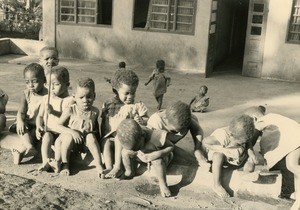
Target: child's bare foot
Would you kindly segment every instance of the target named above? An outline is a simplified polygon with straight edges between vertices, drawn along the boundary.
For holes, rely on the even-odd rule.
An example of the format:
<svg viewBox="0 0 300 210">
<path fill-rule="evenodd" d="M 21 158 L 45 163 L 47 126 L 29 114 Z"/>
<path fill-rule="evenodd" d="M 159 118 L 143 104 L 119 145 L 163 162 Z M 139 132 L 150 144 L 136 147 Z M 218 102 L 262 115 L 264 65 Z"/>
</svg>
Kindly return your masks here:
<svg viewBox="0 0 300 210">
<path fill-rule="evenodd" d="M 24 153 L 20 153 L 17 149 L 12 149 L 13 161 L 14 164 L 19 165 L 22 160 L 24 156 Z"/>
<path fill-rule="evenodd" d="M 38 169 L 39 172 L 44 171 L 48 172 L 51 171 L 52 167 L 50 166 L 48 162 L 44 164 L 44 162 Z"/>
<path fill-rule="evenodd" d="M 70 174 L 69 166 L 68 163 L 62 163 L 61 165 L 61 169 L 60 174 L 67 176 L 71 175 Z"/>
<path fill-rule="evenodd" d="M 160 186 L 160 188 L 161 196 L 165 198 L 171 197 L 171 193 L 168 187 L 166 186 Z"/>
<path fill-rule="evenodd" d="M 219 185 L 220 186 L 214 186 L 213 189 L 216 194 L 222 198 L 229 198 L 230 196 L 227 192 L 223 187 Z"/>
<path fill-rule="evenodd" d="M 118 178 L 122 175 L 122 171 L 119 169 L 117 169 L 113 168 L 110 172 L 105 175 L 105 178 Z"/>
<path fill-rule="evenodd" d="M 38 152 L 34 147 L 30 147 L 32 148 L 28 148 L 25 152 L 24 158 L 25 157 L 29 157 L 36 156 Z"/>
<path fill-rule="evenodd" d="M 48 164 L 49 162 L 50 167 L 52 168 L 55 173 L 59 173 L 61 169 L 61 165 L 60 162 L 56 161 L 58 160 L 53 159 L 49 159 Z"/>
</svg>

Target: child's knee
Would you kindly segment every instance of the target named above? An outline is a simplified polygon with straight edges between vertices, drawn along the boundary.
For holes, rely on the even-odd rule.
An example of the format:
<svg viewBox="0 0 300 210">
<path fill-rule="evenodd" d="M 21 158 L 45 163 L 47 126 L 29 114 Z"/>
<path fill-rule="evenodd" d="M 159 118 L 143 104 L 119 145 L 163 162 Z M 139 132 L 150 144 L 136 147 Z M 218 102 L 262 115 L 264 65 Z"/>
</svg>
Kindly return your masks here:
<svg viewBox="0 0 300 210">
<path fill-rule="evenodd" d="M 222 153 L 216 152 L 214 152 L 213 157 L 213 162 L 219 161 L 223 161 L 225 157 L 226 156 Z"/>
</svg>

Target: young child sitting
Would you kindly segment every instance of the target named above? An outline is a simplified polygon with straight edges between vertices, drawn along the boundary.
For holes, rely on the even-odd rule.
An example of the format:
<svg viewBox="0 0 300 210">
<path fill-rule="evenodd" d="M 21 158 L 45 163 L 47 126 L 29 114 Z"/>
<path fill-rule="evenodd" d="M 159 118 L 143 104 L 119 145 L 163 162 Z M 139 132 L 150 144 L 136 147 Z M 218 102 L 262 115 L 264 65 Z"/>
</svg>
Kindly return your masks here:
<svg viewBox="0 0 300 210">
<path fill-rule="evenodd" d="M 0 132 L 1 132 L 5 129 L 6 125 L 6 118 L 5 114 L 6 110 L 6 106 L 8 101 L 8 96 L 1 88 L 0 90 Z"/>
<path fill-rule="evenodd" d="M 58 121 L 57 131 L 61 133 L 55 142 L 55 160 L 51 160 L 49 163 L 56 173 L 59 173 L 67 176 L 70 174 L 69 165 L 69 157 L 72 149 L 77 149 L 80 151 L 84 151 L 86 147 L 88 148 L 94 158 L 97 174 L 100 178 L 104 178 L 100 147 L 97 140 L 97 135 L 99 131 L 98 121 L 99 111 L 93 104 L 95 97 L 95 85 L 93 80 L 89 78 L 81 78 L 77 80 L 75 91 L 73 94 L 74 102 L 76 102 L 64 110 Z M 67 126 L 64 125 L 68 122 Z"/>
<path fill-rule="evenodd" d="M 145 105 L 141 102 L 135 103 L 135 98 L 136 90 L 138 86 L 139 82 L 138 76 L 134 72 L 130 70 L 117 71 L 113 78 L 112 83 L 113 88 L 116 95 L 112 98 L 105 102 L 102 107 L 102 120 L 101 129 L 103 148 L 103 153 L 105 165 L 107 170 L 112 170 L 105 176 L 108 178 L 114 178 L 119 176 L 121 171 L 121 147 L 118 141 L 115 141 L 115 132 L 119 124 L 122 120 L 127 118 L 131 118 L 135 120 L 142 125 L 146 125 L 148 118 L 147 109 Z"/>
<path fill-rule="evenodd" d="M 254 123 L 253 118 L 247 115 L 243 114 L 243 115 L 236 117 L 231 121 L 229 126 L 217 129 L 208 137 L 204 138 L 203 142 L 204 146 L 208 149 L 208 159 L 212 161 L 212 169 L 214 184 L 213 191 L 222 198 L 229 197 L 229 195 L 222 185 L 221 181 L 222 175 L 222 167 L 224 163 L 239 167 L 244 166 L 244 171 L 249 172 L 253 172 L 256 163 L 256 159 L 253 150 L 251 141 L 253 140 L 254 132 Z"/>
<path fill-rule="evenodd" d="M 168 72 L 165 72 L 165 64 L 164 60 L 158 60 L 156 63 L 156 69 L 154 69 L 152 73 L 149 77 L 149 79 L 145 84 L 146 87 L 153 79 L 153 93 L 158 103 L 157 109 L 160 110 L 163 102 L 163 97 L 166 92 L 167 92 L 167 88 L 170 84 L 171 80 L 170 74 L 169 76 Z"/>
<path fill-rule="evenodd" d="M 45 77 L 44 70 L 42 66 L 36 63 L 32 63 L 25 67 L 23 75 L 24 77 L 27 89 L 22 93 L 20 107 L 17 114 L 16 122 L 10 126 L 9 131 L 17 133 L 21 138 L 21 145 L 19 145 L 19 148 L 13 148 L 12 152 L 14 160 L 14 164 L 19 164 L 24 156 L 36 156 L 37 152 L 33 145 L 35 137 L 36 118 L 38 114 L 39 108 L 41 104 L 43 96 L 47 95 L 47 90 L 44 86 L 45 81 Z"/>
<path fill-rule="evenodd" d="M 42 65 L 44 69 L 45 73 L 46 76 L 48 72 L 49 72 L 51 68 L 58 65 L 59 64 L 58 51 L 55 47 L 44 46 L 40 51 L 40 60 L 39 58 L 40 65 Z"/>
<path fill-rule="evenodd" d="M 57 66 L 52 68 L 51 73 L 49 72 L 47 76 L 47 83 L 51 82 L 50 87 L 49 93 L 43 97 L 43 101 L 39 110 L 39 114 L 36 121 L 36 135 L 37 139 L 42 140 L 41 150 L 42 160 L 42 165 L 39 169 L 39 171 L 49 171 L 51 168 L 47 161 L 51 157 L 52 151 L 51 147 L 54 143 L 59 134 L 56 129 L 58 120 L 61 115 L 62 111 L 69 106 L 73 102 L 73 98 L 69 95 L 68 88 L 70 84 L 69 79 L 69 73 L 67 69 L 61 66 Z"/>
<path fill-rule="evenodd" d="M 174 147 L 173 143 L 167 139 L 167 132 L 162 130 L 152 130 L 145 127 L 141 127 L 137 122 L 131 119 L 126 119 L 121 122 L 117 130 L 117 137 L 120 142 L 122 146 L 122 158 L 125 169 L 124 179 L 132 178 L 134 176 L 137 164 L 133 162 L 136 160 L 146 163 L 151 164 L 151 168 L 152 168 L 156 177 L 158 178 L 161 194 L 164 197 L 170 197 L 171 193 L 167 185 L 166 180 L 166 169 L 171 160 L 173 156 L 172 151 Z"/>
<path fill-rule="evenodd" d="M 148 121 L 147 126 L 152 129 L 158 129 L 163 130 L 168 132 L 168 139 L 175 144 L 186 136 L 186 134 L 190 131 L 192 138 L 194 142 L 194 154 L 198 162 L 199 166 L 206 170 L 209 170 L 210 165 L 204 155 L 204 148 L 202 147 L 203 131 L 200 125 L 196 116 L 192 114 L 189 105 L 180 101 L 176 102 L 168 105 L 166 110 L 159 111 L 151 115 Z"/>
<path fill-rule="evenodd" d="M 194 112 L 206 112 L 209 104 L 209 97 L 206 95 L 208 90 L 207 86 L 204 85 L 200 87 L 198 95 L 193 98 L 190 103 L 191 110 Z"/>
</svg>

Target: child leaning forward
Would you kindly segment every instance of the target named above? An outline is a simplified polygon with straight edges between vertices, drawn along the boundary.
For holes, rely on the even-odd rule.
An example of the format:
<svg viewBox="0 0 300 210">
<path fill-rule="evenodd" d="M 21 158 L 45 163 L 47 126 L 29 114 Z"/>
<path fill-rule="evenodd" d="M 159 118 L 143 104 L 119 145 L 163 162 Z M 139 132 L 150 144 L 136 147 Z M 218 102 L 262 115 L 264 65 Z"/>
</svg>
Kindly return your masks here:
<svg viewBox="0 0 300 210">
<path fill-rule="evenodd" d="M 57 128 L 61 133 L 55 143 L 55 160 L 50 161 L 49 163 L 55 172 L 68 176 L 70 174 L 69 165 L 70 160 L 69 159 L 72 149 L 76 149 L 76 145 L 78 150 L 84 151 L 85 147 L 90 151 L 94 159 L 96 168 L 97 170 L 97 174 L 100 178 L 104 178 L 103 169 L 101 158 L 100 147 L 98 143 L 97 138 L 99 131 L 99 126 L 98 121 L 99 111 L 96 107 L 92 106 L 95 99 L 95 85 L 93 80 L 89 78 L 81 78 L 77 80 L 75 92 L 73 96 L 75 104 L 71 105 L 71 106 L 64 110 L 59 120 Z M 68 126 L 64 126 L 66 122 L 68 122 Z"/>
<path fill-rule="evenodd" d="M 151 167 L 154 172 L 155 176 L 158 178 L 161 194 L 164 197 L 170 197 L 171 193 L 167 185 L 166 178 L 166 169 L 168 165 L 172 159 L 174 146 L 172 142 L 167 139 L 167 132 L 162 130 L 152 130 L 148 128 L 141 126 L 135 121 L 132 119 L 125 119 L 119 124 L 117 131 L 117 137 L 122 146 L 122 160 L 125 168 L 125 172 L 122 178 L 127 179 L 132 178 L 135 174 L 136 167 L 137 165 L 135 161 L 151 164 Z"/>
</svg>

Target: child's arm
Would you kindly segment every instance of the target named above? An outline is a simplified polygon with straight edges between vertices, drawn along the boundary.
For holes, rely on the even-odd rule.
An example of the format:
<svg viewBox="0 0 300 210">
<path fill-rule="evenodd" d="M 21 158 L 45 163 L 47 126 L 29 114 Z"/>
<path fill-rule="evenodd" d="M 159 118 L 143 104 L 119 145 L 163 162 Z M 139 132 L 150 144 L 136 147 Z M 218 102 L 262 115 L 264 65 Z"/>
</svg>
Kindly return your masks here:
<svg viewBox="0 0 300 210">
<path fill-rule="evenodd" d="M 20 135 L 24 135 L 25 129 L 25 122 L 24 122 L 27 110 L 28 106 L 27 108 L 27 103 L 25 97 L 24 93 L 23 95 L 22 93 L 20 105 L 17 115 L 17 126 L 15 127 L 17 127 L 16 131 L 17 129 L 17 134 Z"/>
<path fill-rule="evenodd" d="M 146 86 L 152 81 L 156 71 L 155 69 L 149 77 L 149 80 L 145 83 L 145 87 Z"/>
<path fill-rule="evenodd" d="M 174 148 L 174 144 L 170 141 L 166 139 L 165 143 L 163 148 L 157 151 L 155 151 L 148 153 L 143 153 L 142 151 L 138 151 L 137 156 L 140 160 L 146 163 L 153 161 L 157 159 L 162 158 L 169 154 L 169 153 L 173 151 Z"/>
<path fill-rule="evenodd" d="M 55 131 L 59 133 L 70 133 L 68 134 L 72 135 L 74 141 L 78 144 L 82 143 L 83 139 L 83 138 L 82 134 L 78 131 L 72 129 L 65 126 L 64 125 L 70 118 L 71 114 L 71 110 L 70 108 L 66 108 L 63 112 L 60 118 L 59 118 L 57 126 Z"/>
<path fill-rule="evenodd" d="M 45 105 L 46 104 L 42 103 L 41 104 L 38 115 L 36 119 L 36 135 L 37 139 L 41 139 L 42 137 L 42 133 L 44 130 L 43 126 L 44 124 L 44 119 L 43 119 L 45 112 Z"/>
<path fill-rule="evenodd" d="M 195 101 L 196 97 L 196 96 L 190 101 L 189 105 L 191 106 L 194 101 Z"/>
</svg>

